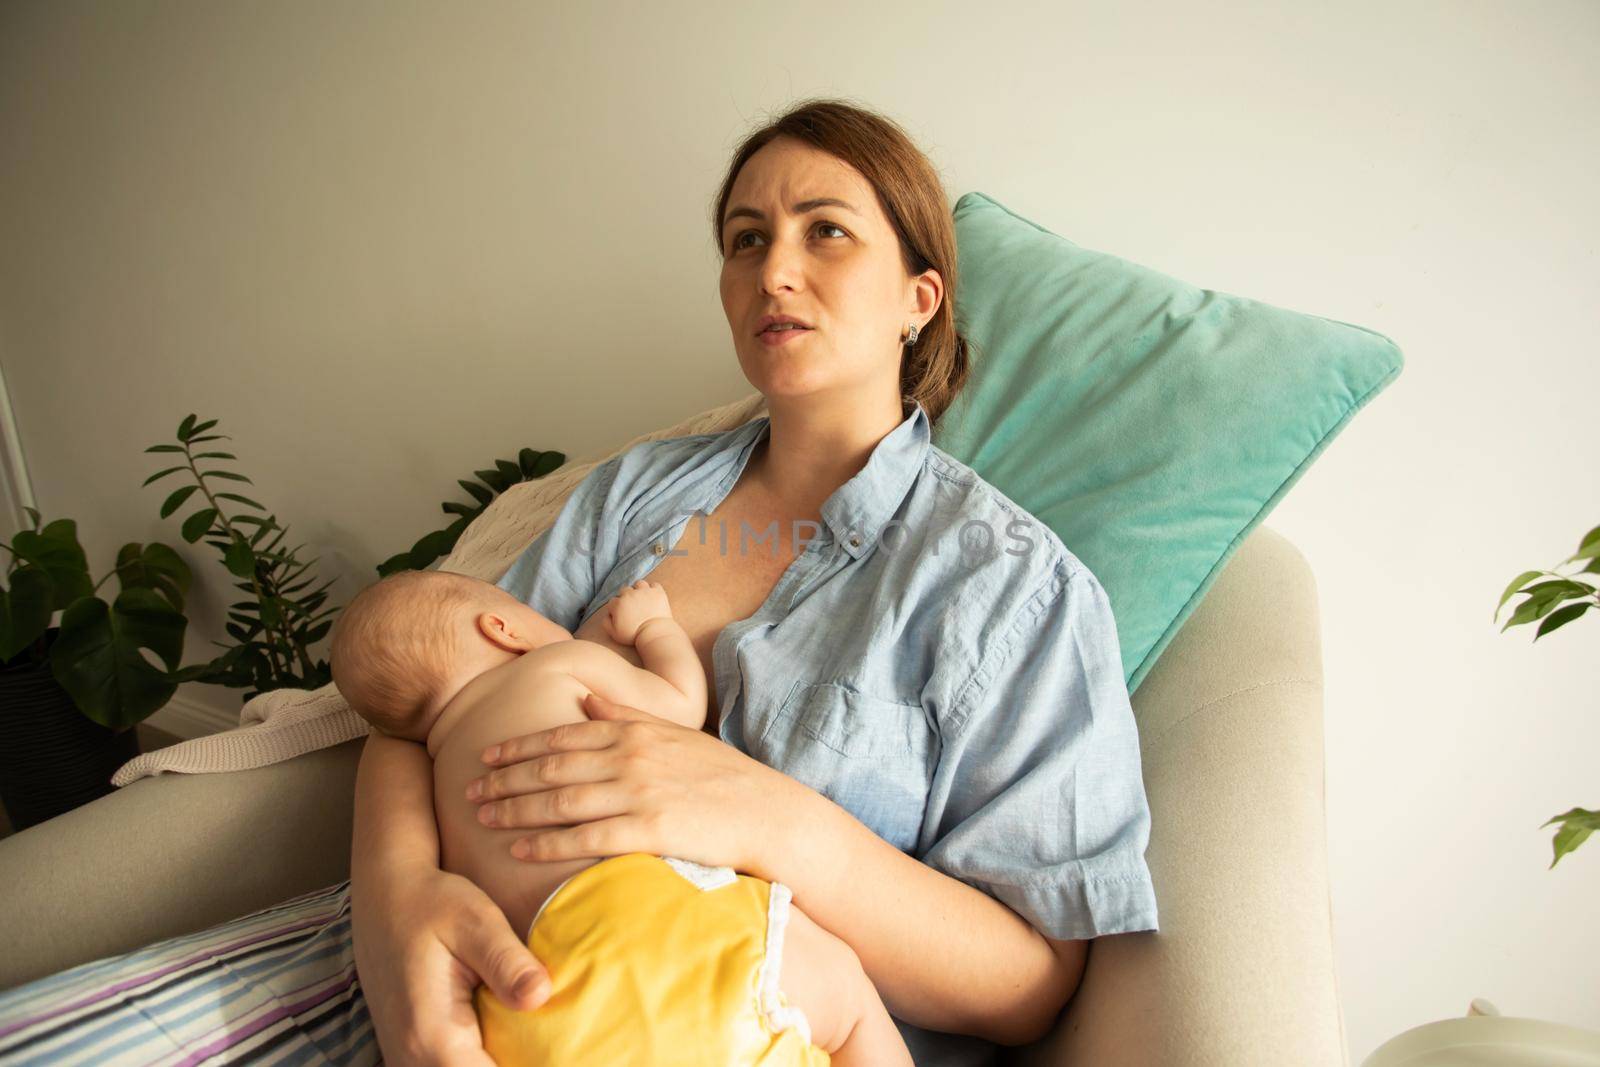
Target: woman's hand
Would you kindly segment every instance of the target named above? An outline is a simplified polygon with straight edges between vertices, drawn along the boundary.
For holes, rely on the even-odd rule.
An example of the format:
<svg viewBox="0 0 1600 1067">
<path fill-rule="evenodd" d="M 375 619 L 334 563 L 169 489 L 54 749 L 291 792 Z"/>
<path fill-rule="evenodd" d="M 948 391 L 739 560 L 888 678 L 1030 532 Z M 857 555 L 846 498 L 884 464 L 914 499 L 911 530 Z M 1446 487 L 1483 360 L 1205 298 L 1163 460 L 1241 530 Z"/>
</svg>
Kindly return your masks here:
<svg viewBox="0 0 1600 1067">
<path fill-rule="evenodd" d="M 396 1067 L 495 1067 L 484 1047 L 472 995 L 482 979 L 505 1004 L 519 1010 L 533 1010 L 549 997 L 551 986 L 544 969 L 517 937 L 503 911 L 469 879 L 434 868 L 422 867 L 386 884 L 382 900 L 367 901 L 364 894 L 352 894 L 353 943 L 360 981 L 385 1062 Z M 511 992 L 521 980 L 527 980 L 521 996 Z"/>
<path fill-rule="evenodd" d="M 590 693 L 583 706 L 591 721 L 567 724 L 502 742 L 496 755 L 484 752 L 488 773 L 480 779 L 479 819 L 487 825 L 533 831 L 512 843 L 511 853 L 521 860 L 546 861 L 608 857 L 637 851 L 672 856 L 711 866 L 729 866 L 741 872 L 765 878 L 765 843 L 782 839 L 777 824 L 780 794 L 805 789 L 788 777 L 701 730 L 692 729 Z"/>
</svg>

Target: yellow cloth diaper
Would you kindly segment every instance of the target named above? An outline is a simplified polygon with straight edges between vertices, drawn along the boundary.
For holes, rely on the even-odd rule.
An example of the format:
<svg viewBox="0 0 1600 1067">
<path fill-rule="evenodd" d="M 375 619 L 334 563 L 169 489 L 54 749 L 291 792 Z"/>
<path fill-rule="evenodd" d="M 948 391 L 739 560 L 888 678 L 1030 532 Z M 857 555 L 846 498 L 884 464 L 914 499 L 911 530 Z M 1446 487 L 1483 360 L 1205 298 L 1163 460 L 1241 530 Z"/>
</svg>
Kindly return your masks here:
<svg viewBox="0 0 1600 1067">
<path fill-rule="evenodd" d="M 789 1004 L 777 985 L 791 892 L 783 884 L 670 857 L 633 852 L 600 861 L 567 879 L 551 894 L 531 924 L 526 944 L 550 973 L 554 989 L 546 1002 L 533 1012 L 509 1009 L 483 984 L 474 999 L 486 1051 L 500 1067 L 585 1067 L 743 1065 L 819 1067 L 830 1063 L 828 1052 L 813 1044 L 804 1012 Z"/>
</svg>

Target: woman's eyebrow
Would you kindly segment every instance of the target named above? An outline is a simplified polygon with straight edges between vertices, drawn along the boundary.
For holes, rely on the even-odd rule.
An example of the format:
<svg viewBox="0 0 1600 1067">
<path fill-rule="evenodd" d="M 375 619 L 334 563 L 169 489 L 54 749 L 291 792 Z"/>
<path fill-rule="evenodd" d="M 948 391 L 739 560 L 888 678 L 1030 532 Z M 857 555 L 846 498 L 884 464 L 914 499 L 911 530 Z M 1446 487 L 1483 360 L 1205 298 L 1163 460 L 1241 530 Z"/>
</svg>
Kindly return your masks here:
<svg viewBox="0 0 1600 1067">
<path fill-rule="evenodd" d="M 833 206 L 840 207 L 854 214 L 861 214 L 854 206 L 840 199 L 828 197 L 822 197 L 803 201 L 793 205 L 792 211 L 796 214 L 804 213 L 823 206 Z M 724 225 L 736 217 L 750 217 L 763 220 L 767 217 L 761 212 L 750 206 L 741 205 L 730 210 L 724 218 Z"/>
</svg>

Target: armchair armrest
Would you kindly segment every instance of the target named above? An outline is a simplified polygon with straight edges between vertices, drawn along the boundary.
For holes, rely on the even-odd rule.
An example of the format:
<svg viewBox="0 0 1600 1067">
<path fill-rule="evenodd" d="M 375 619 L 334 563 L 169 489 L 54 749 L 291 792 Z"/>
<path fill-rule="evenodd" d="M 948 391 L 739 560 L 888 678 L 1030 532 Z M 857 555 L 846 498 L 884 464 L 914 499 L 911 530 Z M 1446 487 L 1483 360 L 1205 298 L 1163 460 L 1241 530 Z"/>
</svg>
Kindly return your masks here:
<svg viewBox="0 0 1600 1067">
<path fill-rule="evenodd" d="M 1336 982 L 1325 836 L 1321 638 L 1315 581 L 1306 560 L 1290 541 L 1263 525 L 1245 540 L 1133 697 L 1153 829 L 1147 856 L 1160 908 L 1160 932 L 1109 936 L 1092 942 L 1082 984 L 1045 1040 L 1007 1052 L 1005 1063 L 1047 1065 L 1115 1063 L 1132 1067 L 1176 1063 L 1222 1067 L 1342 1067 L 1349 1062 Z"/>
<path fill-rule="evenodd" d="M 0 989 L 9 988 L 77 964 L 134 949 L 168 937 L 195 932 L 262 907 L 348 879 L 355 776 L 365 739 L 357 739 L 265 767 L 232 773 L 166 774 L 140 779 L 111 794 L 0 841 L 0 945 Z"/>
</svg>

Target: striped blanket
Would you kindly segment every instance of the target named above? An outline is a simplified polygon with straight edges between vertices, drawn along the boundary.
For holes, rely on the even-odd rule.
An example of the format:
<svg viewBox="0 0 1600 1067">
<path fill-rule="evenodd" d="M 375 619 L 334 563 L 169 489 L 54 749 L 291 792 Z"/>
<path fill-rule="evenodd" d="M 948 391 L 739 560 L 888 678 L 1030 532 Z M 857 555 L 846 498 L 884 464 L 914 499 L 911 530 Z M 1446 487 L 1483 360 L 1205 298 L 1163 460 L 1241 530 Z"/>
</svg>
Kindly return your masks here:
<svg viewBox="0 0 1600 1067">
<path fill-rule="evenodd" d="M 375 1065 L 383 1062 L 356 975 L 350 927 L 349 881 L 250 914 L 198 933 L 172 938 L 132 952 L 83 964 L 0 993 L 0 1064 L 188 1067 L 219 1063 Z"/>
</svg>

